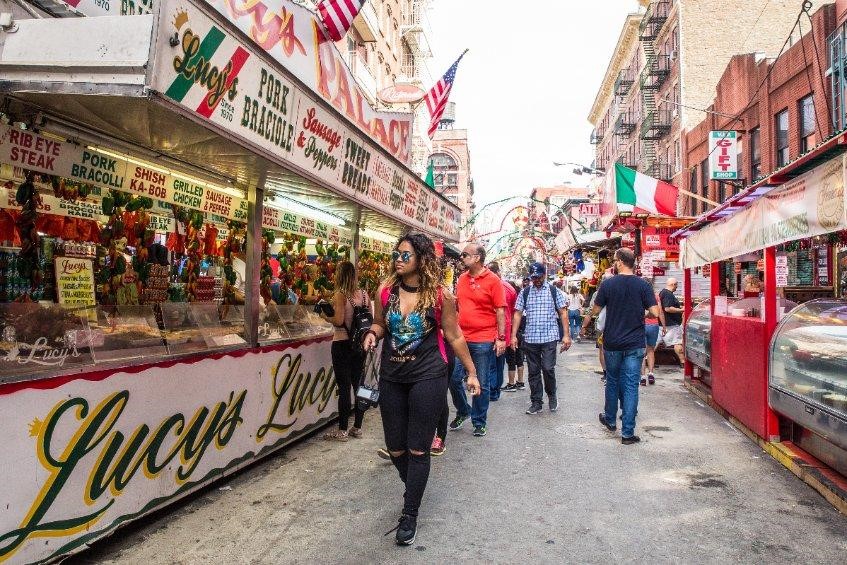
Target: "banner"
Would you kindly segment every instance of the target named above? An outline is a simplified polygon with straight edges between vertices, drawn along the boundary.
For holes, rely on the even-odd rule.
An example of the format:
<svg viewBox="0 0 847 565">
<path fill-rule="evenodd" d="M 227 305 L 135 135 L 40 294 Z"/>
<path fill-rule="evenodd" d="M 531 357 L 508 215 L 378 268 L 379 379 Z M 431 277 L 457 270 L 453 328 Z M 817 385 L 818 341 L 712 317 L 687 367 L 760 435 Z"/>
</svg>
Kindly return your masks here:
<svg viewBox="0 0 847 565">
<path fill-rule="evenodd" d="M 788 242 L 847 229 L 847 201 L 845 197 L 845 157 L 840 156 L 821 165 L 760 198 L 739 212 L 705 227 L 685 239 L 680 250 L 683 268 L 693 268 L 709 263 L 728 259 L 747 253 Z"/>
<path fill-rule="evenodd" d="M 105 535 L 123 523 L 164 506 L 273 451 L 332 419 L 337 405 L 337 390 L 330 357 L 330 339 L 261 350 L 247 350 L 194 360 L 162 363 L 133 371 L 74 375 L 69 377 L 0 386 L 0 411 L 3 415 L 3 476 L 27 479 L 3 481 L 0 487 L 3 510 L 0 514 L 0 562 L 29 563 L 51 559 L 79 548 Z"/>
<path fill-rule="evenodd" d="M 738 143 L 736 131 L 710 131 L 709 136 L 709 178 L 712 180 L 738 180 L 739 176 L 738 165 Z"/>
<path fill-rule="evenodd" d="M 267 54 L 224 30 L 200 8 L 174 0 L 166 1 L 162 7 L 151 87 L 169 100 L 221 129 L 262 150 L 282 164 L 295 165 L 338 193 L 400 222 L 449 240 L 458 239 L 461 217 L 457 207 L 433 194 L 416 175 L 387 156 L 391 154 L 403 161 L 408 161 L 408 150 L 399 148 L 411 134 L 402 124 L 368 117 L 353 89 L 341 69 L 329 73 L 322 67 L 314 93 L 303 89 L 279 74 L 266 60 Z M 311 31 L 307 36 L 312 43 L 316 42 L 310 13 L 283 0 L 275 0 L 276 10 L 268 12 L 261 2 L 235 6 L 227 0 L 219 0 L 211 5 L 229 17 L 252 38 L 261 33 L 254 26 L 254 15 L 263 14 L 262 35 L 279 31 L 278 18 L 283 17 L 287 23 L 283 29 L 287 43 L 279 44 L 257 41 L 273 54 L 289 45 L 294 51 L 279 61 L 287 68 L 301 64 L 296 45 L 309 46 L 300 32 L 300 16 Z M 333 92 L 327 99 L 353 122 L 361 127 L 365 119 L 378 135 L 366 136 L 330 111 L 316 93 Z M 195 72 L 200 59 L 208 67 L 209 75 Z M 316 72 L 313 61 L 308 72 Z"/>
</svg>

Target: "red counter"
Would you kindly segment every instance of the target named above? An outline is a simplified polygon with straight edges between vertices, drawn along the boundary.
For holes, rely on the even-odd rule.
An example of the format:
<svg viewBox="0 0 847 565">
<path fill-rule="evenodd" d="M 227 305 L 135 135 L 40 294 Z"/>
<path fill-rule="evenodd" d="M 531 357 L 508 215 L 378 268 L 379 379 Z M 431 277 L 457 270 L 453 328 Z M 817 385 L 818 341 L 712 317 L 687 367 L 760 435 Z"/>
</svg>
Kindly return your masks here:
<svg viewBox="0 0 847 565">
<path fill-rule="evenodd" d="M 712 369 L 712 395 L 715 402 L 760 437 L 768 438 L 768 418 L 772 416 L 768 407 L 768 352 L 770 336 L 766 332 L 765 322 L 757 318 L 714 315 L 712 319 L 712 353 L 711 357 Z"/>
</svg>

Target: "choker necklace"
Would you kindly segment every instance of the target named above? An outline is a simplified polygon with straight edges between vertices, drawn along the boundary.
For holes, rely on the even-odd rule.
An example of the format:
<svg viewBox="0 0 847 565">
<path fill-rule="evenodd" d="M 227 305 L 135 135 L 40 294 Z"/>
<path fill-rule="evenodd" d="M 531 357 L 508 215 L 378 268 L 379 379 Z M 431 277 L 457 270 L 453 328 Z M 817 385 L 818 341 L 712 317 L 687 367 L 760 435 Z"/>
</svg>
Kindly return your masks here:
<svg viewBox="0 0 847 565">
<path fill-rule="evenodd" d="M 406 292 L 409 293 L 417 293 L 420 287 L 416 286 L 411 286 L 407 285 L 404 281 L 400 280 L 400 288 Z"/>
</svg>

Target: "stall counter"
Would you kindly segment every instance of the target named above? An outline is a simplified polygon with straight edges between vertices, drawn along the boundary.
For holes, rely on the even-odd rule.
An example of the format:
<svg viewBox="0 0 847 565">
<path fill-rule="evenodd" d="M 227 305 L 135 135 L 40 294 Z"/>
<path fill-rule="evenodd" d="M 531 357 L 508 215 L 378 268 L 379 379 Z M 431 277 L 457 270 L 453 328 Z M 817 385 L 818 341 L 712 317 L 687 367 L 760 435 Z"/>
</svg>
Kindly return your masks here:
<svg viewBox="0 0 847 565">
<path fill-rule="evenodd" d="M 331 363 L 331 335 L 311 339 L 221 353 L 198 355 L 146 364 L 9 383 L 0 385 L 0 411 L 5 440 L 1 476 L 25 479 L 4 481 L 0 489 L 0 561 L 39 562 L 85 548 L 87 544 L 127 522 L 162 507 L 269 454 L 328 422 L 335 416 L 337 391 Z"/>
</svg>

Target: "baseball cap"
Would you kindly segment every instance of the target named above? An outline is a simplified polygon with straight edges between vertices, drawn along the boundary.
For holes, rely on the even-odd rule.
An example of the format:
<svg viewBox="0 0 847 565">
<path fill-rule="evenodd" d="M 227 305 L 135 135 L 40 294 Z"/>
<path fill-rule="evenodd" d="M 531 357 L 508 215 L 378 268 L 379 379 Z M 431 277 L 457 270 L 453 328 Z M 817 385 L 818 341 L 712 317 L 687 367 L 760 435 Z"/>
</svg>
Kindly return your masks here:
<svg viewBox="0 0 847 565">
<path fill-rule="evenodd" d="M 529 273 L 529 277 L 531 278 L 544 277 L 546 274 L 546 269 L 544 265 L 539 262 L 535 262 L 530 266 Z"/>
</svg>

